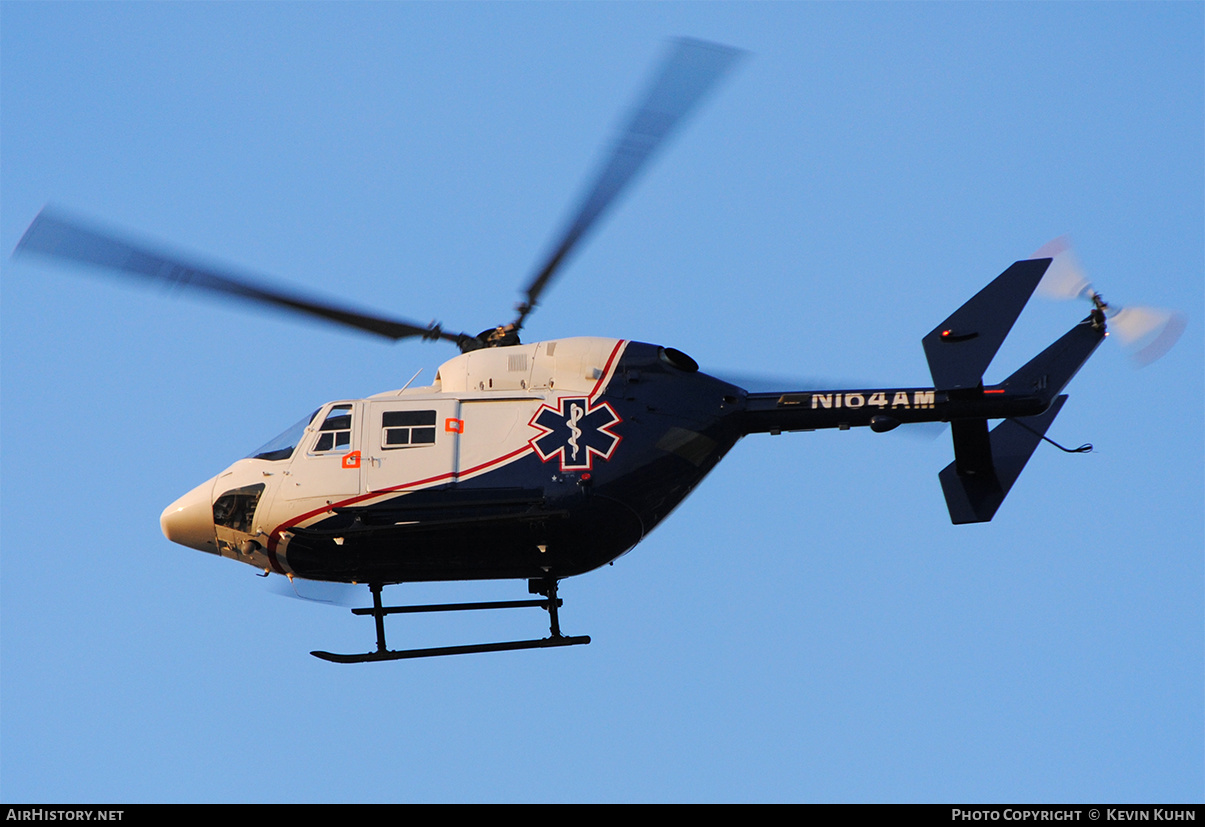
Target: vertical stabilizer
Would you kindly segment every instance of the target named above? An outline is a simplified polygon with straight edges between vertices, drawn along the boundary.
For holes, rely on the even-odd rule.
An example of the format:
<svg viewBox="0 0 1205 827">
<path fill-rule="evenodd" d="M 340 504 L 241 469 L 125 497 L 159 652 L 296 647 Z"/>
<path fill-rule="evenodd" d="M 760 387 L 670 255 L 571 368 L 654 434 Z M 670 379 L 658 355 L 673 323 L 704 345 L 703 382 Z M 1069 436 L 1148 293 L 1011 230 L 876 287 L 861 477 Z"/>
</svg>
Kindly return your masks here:
<svg viewBox="0 0 1205 827">
<path fill-rule="evenodd" d="M 978 387 L 987 368 L 1049 266 L 1051 258 L 1017 261 L 922 339 L 922 342 L 936 389 L 941 390 L 968 389 Z"/>
<path fill-rule="evenodd" d="M 1068 397 L 1063 395 L 1056 398 L 1048 410 L 1042 415 L 1004 420 L 990 432 L 990 461 L 987 467 L 961 468 L 958 459 L 938 473 L 952 522 L 958 524 L 990 521 L 996 512 Z"/>
</svg>

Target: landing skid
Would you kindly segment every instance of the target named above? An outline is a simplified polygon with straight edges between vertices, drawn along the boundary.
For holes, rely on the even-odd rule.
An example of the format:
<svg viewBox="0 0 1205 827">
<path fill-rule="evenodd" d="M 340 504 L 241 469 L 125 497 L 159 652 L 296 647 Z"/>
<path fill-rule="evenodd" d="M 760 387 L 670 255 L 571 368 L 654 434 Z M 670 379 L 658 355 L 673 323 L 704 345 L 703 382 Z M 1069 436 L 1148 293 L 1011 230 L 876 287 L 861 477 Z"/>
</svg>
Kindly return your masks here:
<svg viewBox="0 0 1205 827">
<path fill-rule="evenodd" d="M 556 581 L 531 581 L 529 587 L 532 593 L 543 594 L 546 599 L 388 607 L 383 607 L 381 601 L 382 584 L 370 584 L 374 607 L 352 609 L 353 614 L 374 616 L 376 622 L 377 651 L 359 654 L 341 654 L 322 651 L 311 651 L 312 656 L 334 663 L 359 663 L 489 652 L 558 647 L 589 644 L 591 640 L 589 636 L 565 636 L 560 633 L 558 609 L 563 603 L 556 595 L 557 587 Z M 405 650 L 387 650 L 385 642 L 384 615 L 396 614 L 512 608 L 537 607 L 547 610 L 550 616 L 550 634 L 548 638 Z"/>
</svg>

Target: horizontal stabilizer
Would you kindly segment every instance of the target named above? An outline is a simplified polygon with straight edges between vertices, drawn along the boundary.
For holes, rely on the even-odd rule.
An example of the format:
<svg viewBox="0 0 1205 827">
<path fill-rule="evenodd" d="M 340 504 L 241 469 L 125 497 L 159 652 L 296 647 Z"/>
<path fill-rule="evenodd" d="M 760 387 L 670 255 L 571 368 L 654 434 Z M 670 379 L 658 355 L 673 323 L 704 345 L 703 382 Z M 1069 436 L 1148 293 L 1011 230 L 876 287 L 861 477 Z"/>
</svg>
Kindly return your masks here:
<svg viewBox="0 0 1205 827">
<path fill-rule="evenodd" d="M 1064 394 L 1058 397 L 1046 412 L 1036 416 L 1004 420 L 990 432 L 990 462 L 985 468 L 982 462 L 975 462 L 976 468 L 962 467 L 957 459 L 938 473 L 953 525 L 990 521 L 1000 506 L 1067 398 Z"/>
<path fill-rule="evenodd" d="M 923 345 L 935 386 L 939 390 L 969 389 L 978 387 L 987 368 L 1049 266 L 1051 258 L 1017 261 L 921 340 Z"/>
</svg>

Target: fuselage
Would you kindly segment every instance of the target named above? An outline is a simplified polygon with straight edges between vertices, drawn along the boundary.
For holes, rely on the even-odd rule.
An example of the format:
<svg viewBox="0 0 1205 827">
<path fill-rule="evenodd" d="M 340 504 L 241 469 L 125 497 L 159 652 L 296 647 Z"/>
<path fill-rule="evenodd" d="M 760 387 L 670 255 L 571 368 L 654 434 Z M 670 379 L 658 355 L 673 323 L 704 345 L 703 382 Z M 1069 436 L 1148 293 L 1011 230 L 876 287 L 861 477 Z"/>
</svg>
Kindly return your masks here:
<svg viewBox="0 0 1205 827">
<path fill-rule="evenodd" d="M 634 546 L 678 505 L 740 438 L 745 391 L 700 372 L 690 358 L 659 346 L 604 338 L 574 338 L 464 353 L 440 366 L 434 385 L 327 403 L 293 429 L 190 492 L 165 510 L 160 523 L 170 540 L 271 571 L 319 580 L 378 582 L 512 578 L 554 579 L 583 573 L 611 561 Z"/>
<path fill-rule="evenodd" d="M 951 421 L 960 485 L 977 485 L 969 500 L 992 504 L 975 512 L 951 505 L 954 522 L 990 519 L 1008 486 L 1001 482 L 996 455 L 1009 486 L 1042 435 L 1032 425 L 1016 427 L 1037 437 L 1013 460 L 1014 440 L 1003 434 L 998 451 L 988 434 L 987 420 L 1039 417 L 1104 336 L 1104 329 L 1090 316 L 999 385 L 787 391 L 754 394 L 703 373 L 691 358 L 671 348 L 607 338 L 576 338 L 469 351 L 442 364 L 432 385 L 327 403 L 276 439 L 183 496 L 164 511 L 160 523 L 169 540 L 279 573 L 320 580 L 382 584 L 409 581 L 521 578 L 548 581 L 587 572 L 627 552 L 664 519 L 745 434 L 862 427 L 885 432 L 905 423 Z M 970 336 L 934 346 L 943 359 L 977 338 Z"/>
</svg>

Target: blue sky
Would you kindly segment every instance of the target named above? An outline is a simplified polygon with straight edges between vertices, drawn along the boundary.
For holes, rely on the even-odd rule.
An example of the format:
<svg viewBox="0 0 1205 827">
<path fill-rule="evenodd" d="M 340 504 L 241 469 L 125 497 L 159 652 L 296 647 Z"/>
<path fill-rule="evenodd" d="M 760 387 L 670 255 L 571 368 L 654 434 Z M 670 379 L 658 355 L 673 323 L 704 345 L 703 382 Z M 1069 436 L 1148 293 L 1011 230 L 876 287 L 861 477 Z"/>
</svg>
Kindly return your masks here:
<svg viewBox="0 0 1205 827">
<path fill-rule="evenodd" d="M 370 338 L 32 261 L 3 261 L 0 291 L 0 797 L 9 801 L 1200 801 L 1205 793 L 1205 484 L 1202 436 L 1205 239 L 1205 10 L 1199 3 L 755 4 L 65 4 L 0 4 L 0 241 L 7 254 L 46 202 L 203 258 L 414 319 L 475 331 L 506 318 L 669 37 L 686 35 L 728 43 L 750 53 L 569 264 L 528 325 L 528 339 L 605 334 L 679 347 L 711 370 L 920 386 L 929 380 L 919 338 L 1012 262 L 1065 232 L 1107 299 L 1181 309 L 1190 323 L 1176 350 L 1140 372 L 1110 340 L 1079 374 L 1050 436 L 1097 452 L 1076 456 L 1041 447 L 992 524 L 951 527 L 936 476 L 951 457 L 949 439 L 829 432 L 745 439 L 667 522 L 615 565 L 562 583 L 564 631 L 594 637 L 590 647 L 363 666 L 322 664 L 307 652 L 368 648 L 372 625 L 344 610 L 274 596 L 250 568 L 169 544 L 157 525 L 162 507 L 325 401 L 385 391 L 455 354 L 447 345 L 384 345 Z M 543 635 L 543 616 L 519 613 L 392 622 L 393 647 Z M 986 378 L 999 379 L 1084 316 L 1084 306 L 1033 302 Z M 521 582 L 390 587 L 392 602 L 519 598 Z"/>
</svg>

